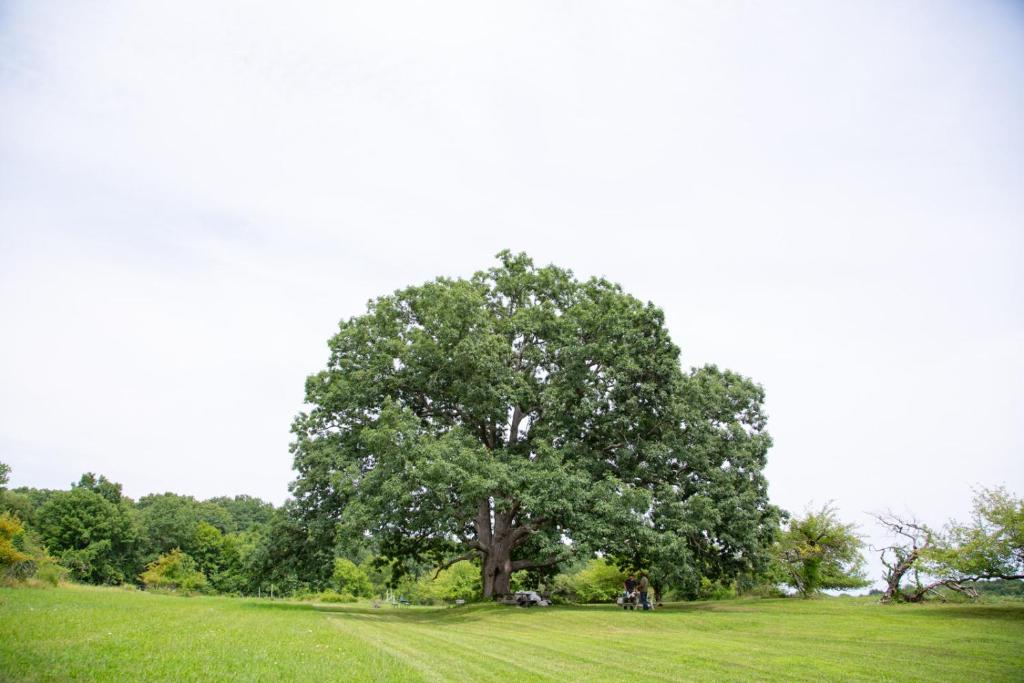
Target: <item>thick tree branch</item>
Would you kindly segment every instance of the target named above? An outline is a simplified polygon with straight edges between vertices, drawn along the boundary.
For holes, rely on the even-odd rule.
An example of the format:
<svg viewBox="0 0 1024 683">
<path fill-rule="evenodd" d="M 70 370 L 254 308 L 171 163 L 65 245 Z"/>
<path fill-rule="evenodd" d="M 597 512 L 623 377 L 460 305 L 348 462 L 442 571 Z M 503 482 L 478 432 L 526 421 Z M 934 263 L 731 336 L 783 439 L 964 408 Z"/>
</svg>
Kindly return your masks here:
<svg viewBox="0 0 1024 683">
<path fill-rule="evenodd" d="M 995 579 L 1012 580 L 1024 579 L 1024 574 L 1015 575 L 981 574 L 953 578 L 941 579 L 919 588 L 913 593 L 904 598 L 909 602 L 921 602 L 927 594 L 933 593 L 941 597 L 937 589 L 943 587 L 962 593 L 973 599 L 978 597 L 978 589 L 973 584 L 982 581 Z"/>
<path fill-rule="evenodd" d="M 959 583 L 974 582 L 984 581 L 997 579 L 1008 580 L 1017 580 L 1024 579 L 1024 574 L 1002 574 L 994 573 L 990 574 L 986 573 L 986 574 L 975 575 L 958 578 L 954 580 Z"/>
<path fill-rule="evenodd" d="M 490 546 L 493 539 L 491 525 L 491 512 L 489 500 L 482 500 L 478 504 L 475 522 L 477 537 L 477 541 L 485 552 Z"/>
<path fill-rule="evenodd" d="M 510 522 L 514 522 L 521 509 L 521 504 L 519 500 L 513 500 L 513 503 L 509 512 L 509 518 Z"/>
<path fill-rule="evenodd" d="M 484 553 L 488 552 L 488 547 L 486 546 L 477 539 L 470 539 L 466 540 L 463 540 L 463 546 Z"/>
<path fill-rule="evenodd" d="M 447 561 L 438 567 L 432 579 L 437 579 L 440 573 L 458 562 L 473 559 L 477 554 L 478 550 L 470 550 L 463 554 Z"/>
<path fill-rule="evenodd" d="M 541 560 L 515 560 L 510 563 L 511 572 L 522 570 L 552 566 L 556 564 L 564 559 L 562 555 L 555 555 Z"/>
<path fill-rule="evenodd" d="M 510 540 L 514 546 L 531 534 L 539 530 L 540 526 L 547 522 L 549 518 L 543 517 L 538 517 L 525 524 L 519 526 L 512 529 Z"/>
<path fill-rule="evenodd" d="M 511 447 L 518 443 L 519 435 L 519 427 L 525 415 L 520 408 L 517 406 L 514 407 L 511 421 L 508 445 Z"/>
</svg>

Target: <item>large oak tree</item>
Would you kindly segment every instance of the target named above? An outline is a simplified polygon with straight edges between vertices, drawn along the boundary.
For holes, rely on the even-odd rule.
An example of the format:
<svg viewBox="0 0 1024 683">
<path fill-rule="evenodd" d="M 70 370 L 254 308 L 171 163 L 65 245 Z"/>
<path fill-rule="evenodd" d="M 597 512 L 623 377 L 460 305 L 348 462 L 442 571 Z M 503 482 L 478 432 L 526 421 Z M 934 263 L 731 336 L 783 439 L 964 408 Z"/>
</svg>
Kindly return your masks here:
<svg viewBox="0 0 1024 683">
<path fill-rule="evenodd" d="M 763 390 L 745 378 L 712 366 L 684 374 L 661 311 L 602 278 L 578 282 L 569 271 L 552 266 L 537 268 L 526 255 L 502 252 L 498 266 L 467 279 L 440 279 L 371 301 L 365 314 L 344 321 L 331 341 L 328 368 L 306 379 L 307 410 L 295 419 L 294 465 L 299 475 L 292 488 L 311 537 L 355 544 L 370 538 L 382 555 L 398 562 L 429 561 L 440 567 L 465 558 L 479 560 L 485 597 L 506 593 L 513 571 L 553 567 L 576 551 L 602 551 L 625 561 L 650 561 L 673 569 L 678 577 L 746 571 L 758 562 L 776 524 L 776 510 L 769 505 L 762 471 L 770 442 L 761 408 Z"/>
</svg>

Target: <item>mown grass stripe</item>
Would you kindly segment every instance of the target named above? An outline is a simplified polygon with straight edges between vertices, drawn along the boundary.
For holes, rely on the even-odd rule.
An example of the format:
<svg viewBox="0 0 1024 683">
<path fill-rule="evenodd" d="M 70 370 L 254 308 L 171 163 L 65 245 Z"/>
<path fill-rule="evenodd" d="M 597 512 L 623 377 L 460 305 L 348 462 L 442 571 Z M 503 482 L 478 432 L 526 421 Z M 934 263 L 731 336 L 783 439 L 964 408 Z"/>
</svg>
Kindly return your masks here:
<svg viewBox="0 0 1024 683">
<path fill-rule="evenodd" d="M 757 600 L 676 605 L 653 613 L 628 613 L 608 607 L 524 609 L 479 605 L 448 609 L 415 608 L 374 610 L 363 604 L 321 607 L 279 601 L 157 596 L 112 589 L 73 587 L 54 590 L 0 590 L 0 680 L 175 680 L 350 680 L 354 681 L 489 680 L 541 681 L 556 680 L 807 680 L 952 680 L 1021 681 L 1024 668 L 1024 604 L 882 606 L 867 600 Z"/>
<path fill-rule="evenodd" d="M 480 657 L 483 652 L 489 661 L 505 664 L 499 673 L 503 676 L 512 675 L 517 680 L 525 680 L 524 674 L 549 679 L 563 679 L 570 673 L 582 674 L 579 664 L 585 664 L 596 671 L 610 669 L 620 674 L 635 674 L 638 668 L 618 664 L 599 657 L 580 657 L 578 653 L 569 653 L 563 649 L 557 650 L 547 648 L 533 640 L 503 637 L 490 628 L 488 635 L 460 632 L 454 629 L 417 630 L 415 634 L 421 642 L 433 640 L 433 646 L 442 645 L 443 651 L 461 652 L 467 658 Z M 537 650 L 545 649 L 562 657 L 564 661 L 542 668 L 526 665 L 523 661 L 547 661 L 539 658 Z M 670 676 L 656 676 L 649 670 L 644 673 L 647 678 L 653 677 L 662 680 L 677 680 Z M 487 679 L 497 675 L 492 665 L 482 676 Z M 460 659 L 445 666 L 448 672 L 457 670 Z M 517 650 L 508 650 L 516 642 L 523 646 Z"/>
<path fill-rule="evenodd" d="M 586 636 L 559 635 L 561 647 L 551 647 L 521 636 L 504 633 L 507 640 L 521 643 L 524 647 L 539 648 L 563 657 L 571 657 L 578 661 L 585 661 L 605 669 L 612 669 L 616 674 L 635 675 L 642 673 L 644 677 L 670 681 L 679 680 L 680 672 L 685 672 L 688 679 L 701 678 L 713 678 L 719 675 L 731 673 L 735 676 L 737 668 L 750 670 L 754 673 L 765 673 L 764 668 L 741 665 L 731 662 L 724 664 L 722 660 L 695 653 L 688 653 L 684 659 L 669 656 L 677 653 L 672 648 L 660 648 L 645 642 L 621 647 L 604 642 L 597 644 L 589 643 Z M 606 650 L 617 650 L 610 653 Z M 627 661 L 633 664 L 622 664 Z"/>
<path fill-rule="evenodd" d="M 458 627 L 417 625 L 404 631 L 407 637 L 416 638 L 418 643 L 433 652 L 443 652 L 450 661 L 444 666 L 447 671 L 458 670 L 464 667 L 464 662 L 478 660 L 482 657 L 492 664 L 486 670 L 493 673 L 493 662 L 500 662 L 502 671 L 519 679 L 526 677 L 548 677 L 560 670 L 541 660 L 538 660 L 527 651 L 518 652 L 509 649 L 507 644 L 499 638 L 492 638 L 483 633 L 465 632 Z M 370 626 L 375 632 L 372 638 L 387 637 L 387 624 L 359 622 L 360 627 Z M 537 666 L 538 661 L 544 666 Z"/>
</svg>

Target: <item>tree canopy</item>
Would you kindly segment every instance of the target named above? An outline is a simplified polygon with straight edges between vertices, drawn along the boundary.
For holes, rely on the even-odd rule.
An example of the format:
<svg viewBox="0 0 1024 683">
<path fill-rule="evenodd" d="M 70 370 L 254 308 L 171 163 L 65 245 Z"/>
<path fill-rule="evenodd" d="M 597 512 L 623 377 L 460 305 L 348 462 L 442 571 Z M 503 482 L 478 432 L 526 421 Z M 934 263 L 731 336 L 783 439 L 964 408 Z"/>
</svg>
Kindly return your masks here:
<svg viewBox="0 0 1024 683">
<path fill-rule="evenodd" d="M 1024 500 L 1001 487 L 981 489 L 974 494 L 971 519 L 965 523 L 953 521 L 947 525 L 941 542 L 927 553 L 925 567 L 930 574 L 946 582 L 965 582 L 997 579 L 1008 580 L 1024 579 Z"/>
<path fill-rule="evenodd" d="M 71 570 L 73 578 L 92 583 L 119 583 L 131 579 L 136 565 L 136 550 L 137 530 L 133 518 L 134 512 L 123 499 L 115 502 L 87 486 L 77 486 L 68 491 L 55 492 L 38 511 L 38 528 L 49 550 L 60 556 L 62 564 Z"/>
<path fill-rule="evenodd" d="M 602 551 L 627 563 L 683 562 L 678 579 L 737 571 L 757 564 L 776 524 L 776 510 L 769 505 L 762 471 L 770 442 L 761 408 L 764 392 L 747 378 L 711 366 L 683 374 L 660 308 L 637 300 L 606 279 L 576 280 L 569 271 L 553 266 L 537 268 L 528 256 L 501 252 L 498 266 L 467 279 L 443 278 L 372 300 L 365 314 L 343 321 L 331 341 L 327 368 L 306 380 L 307 410 L 294 421 L 295 496 L 302 520 L 321 543 L 362 544 L 371 538 L 381 554 L 397 563 L 428 561 L 442 567 L 461 559 L 479 560 L 485 597 L 507 592 L 513 571 L 553 567 L 578 550 Z"/>
<path fill-rule="evenodd" d="M 774 549 L 782 581 L 794 588 L 804 597 L 809 597 L 824 589 L 845 589 L 862 587 L 869 584 L 863 573 L 864 560 L 861 554 L 863 543 L 854 524 L 841 522 L 834 507 L 827 503 L 819 510 L 809 510 L 802 516 L 794 517 L 789 520 Z"/>
</svg>

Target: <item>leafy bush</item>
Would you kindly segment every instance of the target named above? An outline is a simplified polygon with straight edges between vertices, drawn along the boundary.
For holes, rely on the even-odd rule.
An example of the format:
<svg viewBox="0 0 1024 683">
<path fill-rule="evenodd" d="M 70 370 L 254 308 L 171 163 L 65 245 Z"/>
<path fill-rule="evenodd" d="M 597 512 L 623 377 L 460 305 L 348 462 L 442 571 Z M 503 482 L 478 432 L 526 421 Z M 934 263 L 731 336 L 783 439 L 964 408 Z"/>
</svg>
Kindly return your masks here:
<svg viewBox="0 0 1024 683">
<path fill-rule="evenodd" d="M 698 592 L 698 599 L 703 600 L 719 600 L 736 598 L 737 594 L 736 589 L 733 583 L 729 581 L 719 580 L 712 581 L 706 577 L 701 577 L 700 586 Z"/>
<path fill-rule="evenodd" d="M 65 580 L 68 574 L 68 570 L 56 563 L 54 559 L 47 556 L 45 560 L 36 563 L 35 578 L 42 582 L 51 586 L 57 586 L 61 581 Z"/>
<path fill-rule="evenodd" d="M 348 593 L 340 593 L 331 589 L 328 589 L 318 594 L 314 594 L 313 599 L 320 602 L 331 603 L 350 603 L 357 602 L 358 598 Z"/>
<path fill-rule="evenodd" d="M 127 578 L 123 573 L 117 563 L 118 558 L 109 539 L 103 539 L 91 543 L 83 549 L 67 549 L 60 553 L 60 563 L 68 569 L 73 579 L 90 583 L 102 583 L 114 585 L 120 584 Z"/>
<path fill-rule="evenodd" d="M 779 585 L 768 582 L 762 582 L 745 587 L 743 591 L 737 591 L 738 595 L 742 595 L 746 597 L 767 598 L 782 598 L 788 595 Z"/>
<path fill-rule="evenodd" d="M 428 604 L 443 603 L 450 603 L 460 599 L 468 601 L 478 600 L 481 594 L 480 577 L 480 566 L 466 560 L 455 564 L 439 573 L 435 579 L 432 572 L 425 575 L 410 588 L 408 597 L 417 602 Z"/>
<path fill-rule="evenodd" d="M 332 583 L 340 593 L 346 593 L 353 596 L 370 597 L 373 592 L 373 588 L 365 570 L 346 558 L 337 558 L 334 563 L 334 567 L 331 579 Z"/>
<path fill-rule="evenodd" d="M 39 583 L 54 586 L 64 579 L 69 571 L 58 565 L 55 559 L 50 556 L 39 540 L 36 534 L 28 532 L 17 517 L 5 513 L 0 516 L 0 575 L 9 580 L 16 582 L 26 582 L 34 579 Z"/>
<path fill-rule="evenodd" d="M 205 592 L 207 588 L 207 581 L 205 576 L 197 569 L 195 561 L 188 555 L 179 549 L 175 549 L 170 552 L 161 556 L 147 566 L 147 570 L 138 577 L 149 588 L 161 590 L 180 591 L 185 593 L 200 592 Z"/>
<path fill-rule="evenodd" d="M 601 558 L 591 560 L 579 571 L 573 574 L 559 574 L 554 580 L 554 592 L 556 597 L 572 602 L 588 603 L 611 602 L 621 595 L 627 575 L 614 565 Z"/>
<path fill-rule="evenodd" d="M 6 573 L 22 563 L 28 562 L 31 558 L 24 552 L 24 528 L 19 519 L 6 512 L 0 515 L 0 571 Z"/>
</svg>

